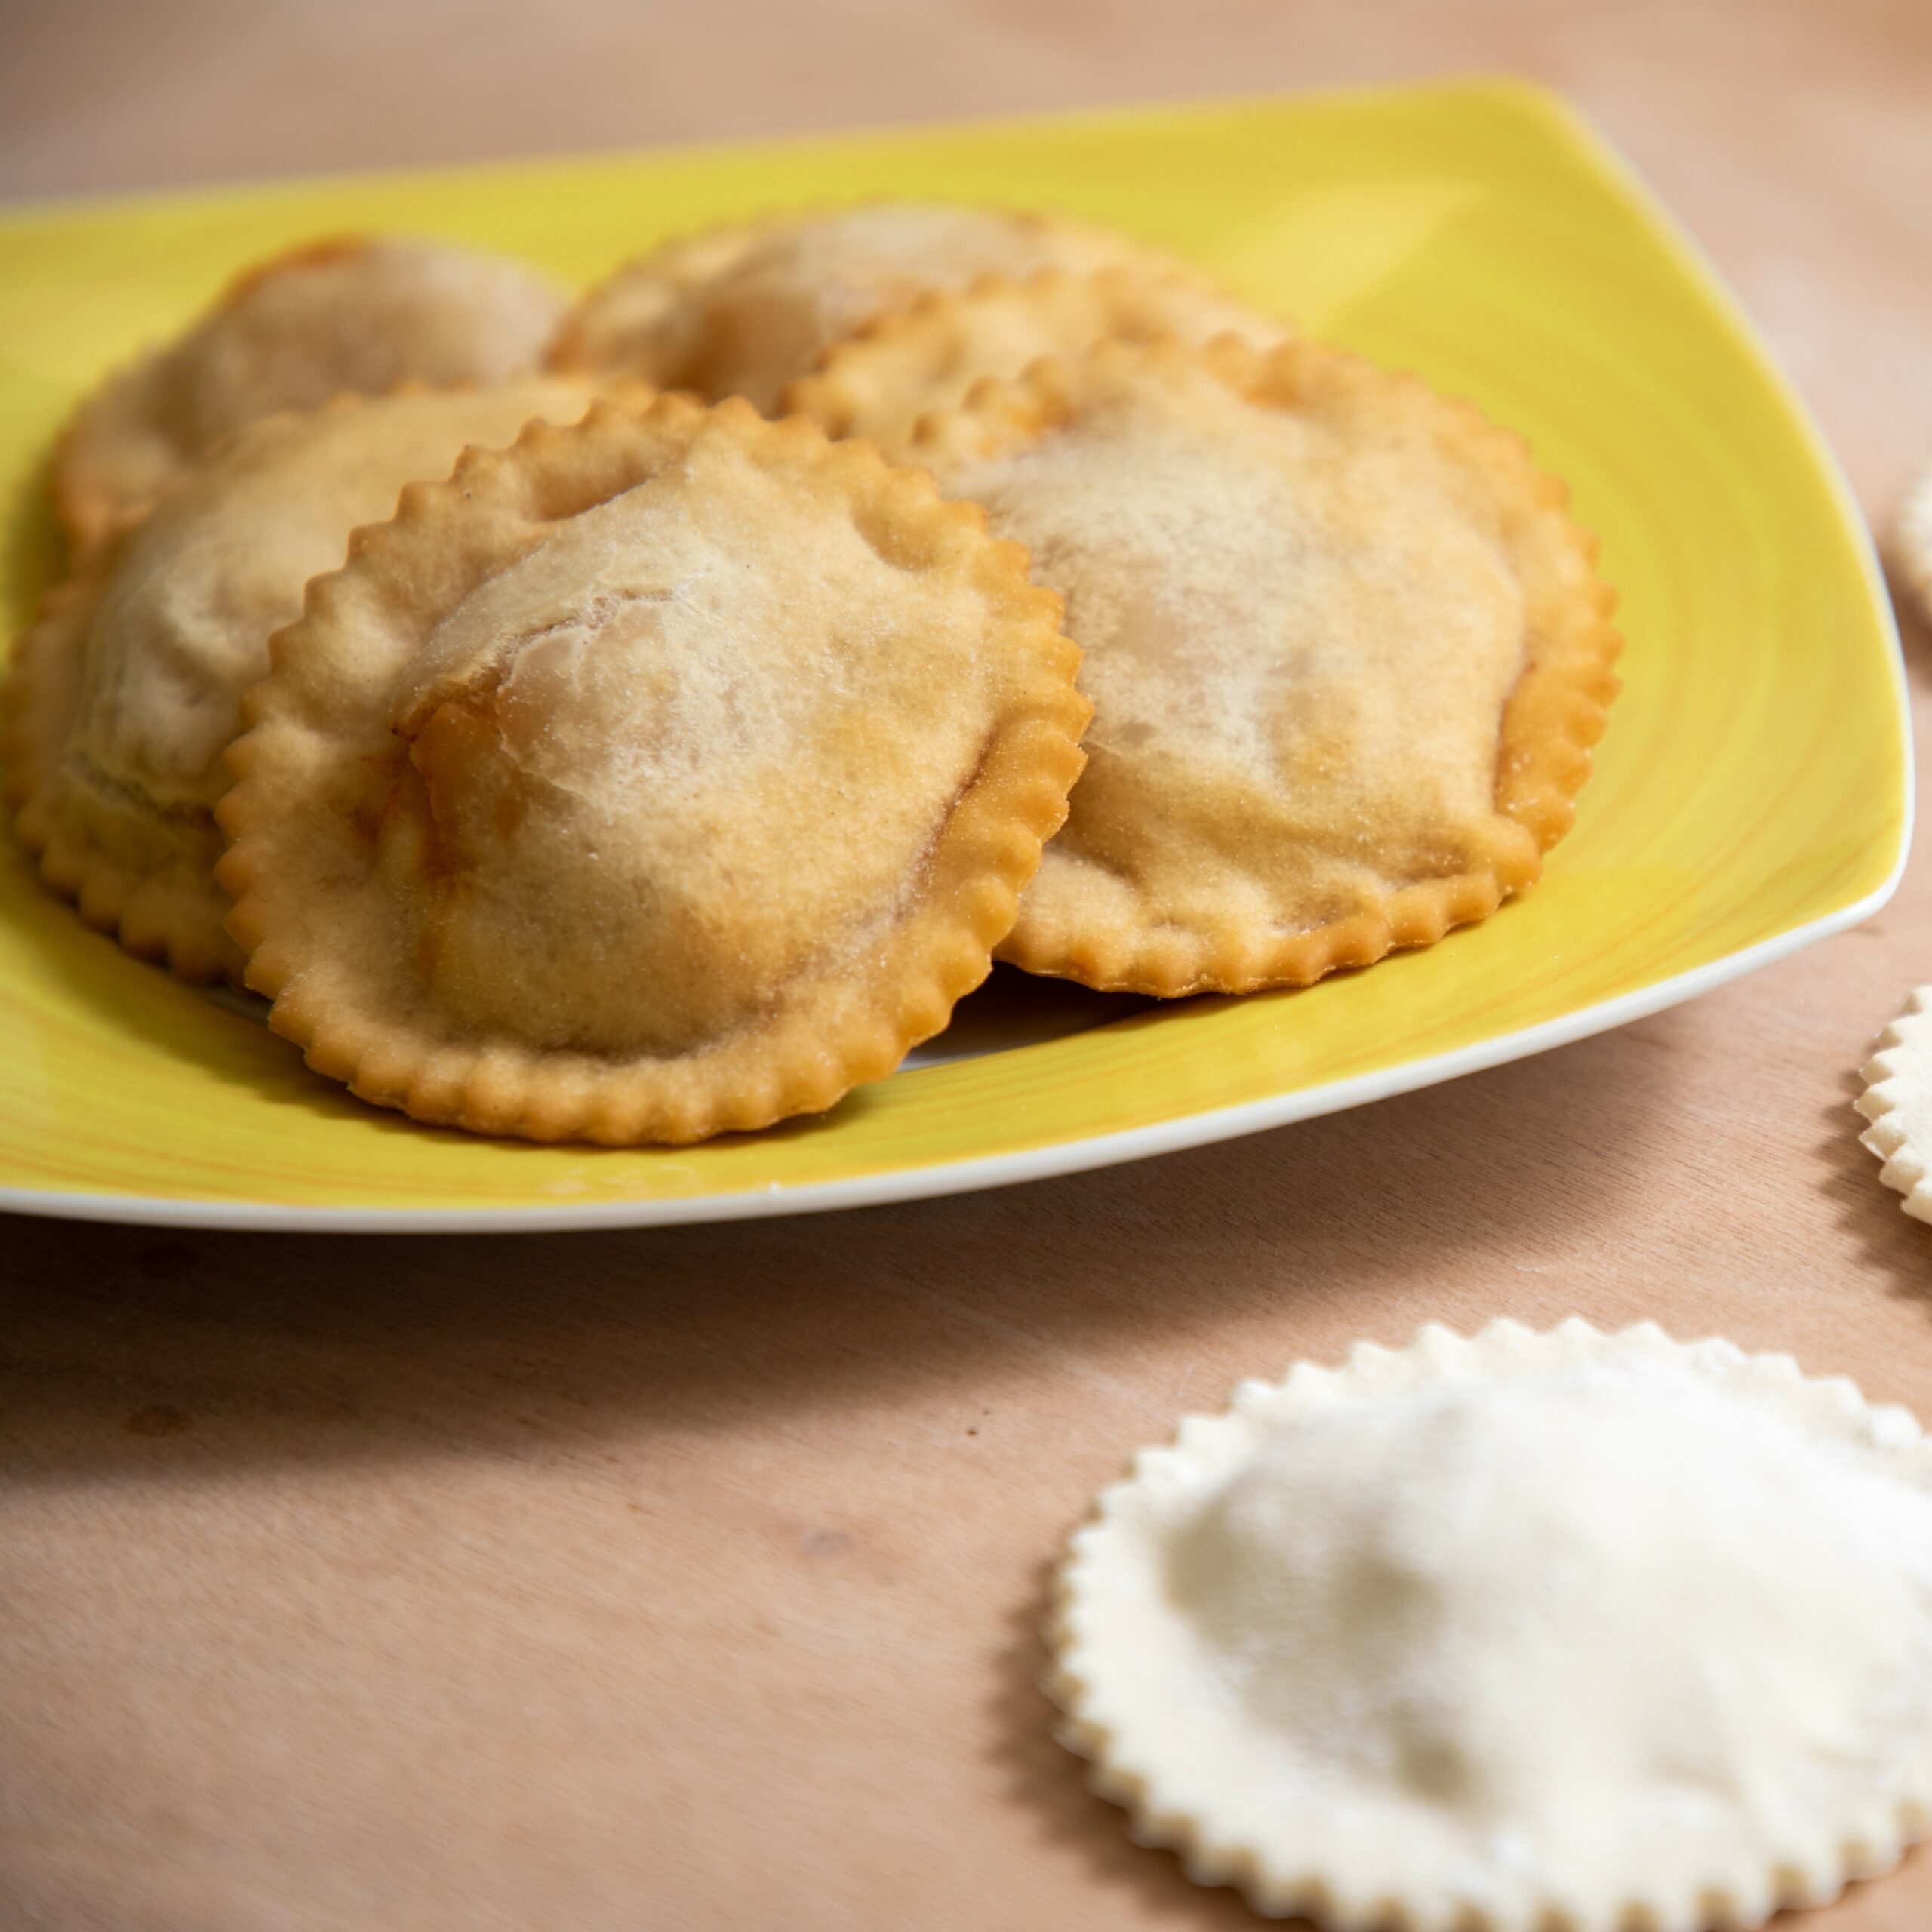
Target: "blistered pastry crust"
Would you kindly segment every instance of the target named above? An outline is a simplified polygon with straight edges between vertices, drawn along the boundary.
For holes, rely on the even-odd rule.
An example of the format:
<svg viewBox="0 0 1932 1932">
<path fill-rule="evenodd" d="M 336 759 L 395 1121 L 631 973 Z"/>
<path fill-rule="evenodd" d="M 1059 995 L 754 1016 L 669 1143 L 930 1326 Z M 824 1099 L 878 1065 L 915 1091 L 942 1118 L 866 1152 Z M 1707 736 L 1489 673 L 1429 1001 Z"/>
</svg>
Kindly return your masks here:
<svg viewBox="0 0 1932 1932">
<path fill-rule="evenodd" d="M 1201 347 L 1168 339 L 1149 346 L 1103 343 L 1082 358 L 1038 362 L 1017 382 L 981 383 L 961 408 L 928 416 L 915 437 L 912 459 L 931 463 L 943 484 L 966 461 L 1024 450 L 1080 416 L 1088 383 L 1196 363 L 1260 408 L 1294 411 L 1311 397 L 1373 410 L 1393 435 L 1420 438 L 1446 452 L 1488 499 L 1508 534 L 1518 575 L 1536 590 L 1543 620 L 1529 626 L 1521 665 L 1497 724 L 1493 817 L 1481 837 L 1484 856 L 1466 869 L 1374 891 L 1349 915 L 1297 931 L 1190 928 L 1127 881 L 1135 911 L 1121 917 L 1116 880 L 1079 877 L 1065 844 L 1053 849 L 998 956 L 1032 972 L 1073 979 L 1096 988 L 1166 996 L 1306 986 L 1335 970 L 1370 964 L 1395 949 L 1432 944 L 1453 928 L 1482 919 L 1539 877 L 1542 855 L 1568 830 L 1618 683 L 1614 668 L 1622 642 L 1610 620 L 1616 596 L 1595 571 L 1595 540 L 1569 520 L 1567 486 L 1537 468 L 1522 438 L 1493 424 L 1473 406 L 1334 348 L 1293 339 L 1269 351 L 1225 336 Z M 1104 709 L 1094 735 L 1104 739 Z"/>
<path fill-rule="evenodd" d="M 583 294 L 563 318 L 548 349 L 549 366 L 566 371 L 624 373 L 658 385 L 674 385 L 678 379 L 676 367 L 658 347 L 642 346 L 695 295 L 768 238 L 831 211 L 828 206 L 817 205 L 716 226 L 674 236 L 618 267 Z"/>
<path fill-rule="evenodd" d="M 1208 278 L 1186 269 L 1133 263 L 1081 272 L 1047 267 L 1023 277 L 985 274 L 962 291 L 931 290 L 909 308 L 881 316 L 848 341 L 828 347 L 817 371 L 789 386 L 783 406 L 814 417 L 832 436 L 866 435 L 895 460 L 910 460 L 918 419 L 933 411 L 958 407 L 980 380 L 1016 379 L 1040 356 L 1077 356 L 1105 340 L 1145 343 L 1168 335 L 1201 342 L 1229 333 L 1266 348 L 1290 334 L 1287 324 L 1248 308 Z"/>
<path fill-rule="evenodd" d="M 982 979 L 1084 761 L 1077 742 L 1091 711 L 1073 683 L 1079 653 L 1058 631 L 1059 600 L 1029 582 L 1019 546 L 989 540 L 976 509 L 943 503 L 923 474 L 890 470 L 868 445 L 831 445 L 802 419 L 774 426 L 735 401 L 710 410 L 666 395 L 639 417 L 599 407 L 570 432 L 533 424 L 509 451 L 466 456 L 448 484 L 408 489 L 394 521 L 357 532 L 344 570 L 311 582 L 305 616 L 271 641 L 271 673 L 245 702 L 249 730 L 228 752 L 236 781 L 217 813 L 232 841 L 218 875 L 236 901 L 228 929 L 248 954 L 247 983 L 275 1001 L 270 1023 L 302 1048 L 311 1065 L 370 1100 L 424 1120 L 541 1140 L 685 1143 L 828 1108 L 854 1084 L 889 1072 L 910 1046 L 943 1027 L 955 1001 Z M 543 540 L 685 462 L 701 436 L 724 439 L 746 460 L 835 508 L 902 568 L 971 585 L 1004 681 L 972 771 L 942 814 L 886 925 L 857 955 L 803 968 L 752 1017 L 663 1051 L 537 1046 L 439 1004 L 408 934 L 414 878 L 385 877 L 379 846 L 414 781 L 403 738 L 432 707 L 434 683 L 391 717 L 443 620 Z M 640 957 L 635 971 L 648 987 L 652 963 Z"/>
<path fill-rule="evenodd" d="M 1091 1789 L 1130 1812 L 1138 1841 L 1174 1850 L 1195 1883 L 1237 1887 L 1267 1917 L 1303 1915 L 1340 1932 L 1399 1926 L 1409 1932 L 1715 1932 L 1715 1928 L 1758 1926 L 1780 1908 L 1827 1903 L 1851 1881 L 1887 1872 L 1932 1826 L 1932 1736 L 1912 1740 L 1895 1789 L 1852 1816 L 1823 1821 L 1808 1844 L 1727 1845 L 1694 1874 L 1627 1871 L 1615 1893 L 1539 1896 L 1515 1854 L 1509 1906 L 1478 1907 L 1455 1888 L 1392 1894 L 1381 1860 L 1346 1857 L 1331 1844 L 1230 1835 L 1174 1788 L 1155 1728 L 1122 1690 L 1136 1665 L 1108 1649 L 1119 1604 L 1146 1601 L 1141 1561 L 1126 1529 L 1143 1500 L 1186 1491 L 1245 1464 L 1280 1426 L 1358 1401 L 1451 1382 L 1500 1380 L 1590 1364 L 1681 1370 L 1773 1411 L 1823 1443 L 1854 1444 L 1918 1492 L 1932 1489 L 1932 1443 L 1904 1409 L 1870 1405 L 1847 1378 L 1807 1377 L 1788 1355 L 1750 1355 L 1721 1338 L 1682 1344 L 1650 1322 L 1607 1335 L 1574 1317 L 1543 1333 L 1503 1318 L 1467 1339 L 1432 1323 L 1399 1350 L 1360 1343 L 1339 1370 L 1299 1362 L 1281 1383 L 1244 1382 L 1227 1411 L 1184 1420 L 1171 1444 L 1138 1453 L 1126 1478 L 1102 1492 L 1056 1568 L 1048 1635 L 1054 1663 L 1044 1686 L 1064 1714 L 1060 1740 L 1089 1762 Z"/>
</svg>

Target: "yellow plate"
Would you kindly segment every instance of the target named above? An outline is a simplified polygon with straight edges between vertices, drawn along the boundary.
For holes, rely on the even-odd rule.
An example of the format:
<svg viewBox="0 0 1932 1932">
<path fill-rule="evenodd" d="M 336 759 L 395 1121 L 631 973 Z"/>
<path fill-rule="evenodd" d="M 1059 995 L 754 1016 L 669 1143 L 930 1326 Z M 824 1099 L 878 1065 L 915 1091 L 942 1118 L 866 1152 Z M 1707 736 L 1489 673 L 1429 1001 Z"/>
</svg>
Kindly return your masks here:
<svg viewBox="0 0 1932 1932">
<path fill-rule="evenodd" d="M 64 412 L 105 368 L 185 321 L 241 264 L 315 233 L 362 226 L 434 233 L 519 252 L 580 281 L 668 233 L 777 204 L 890 193 L 1047 205 L 1113 223 L 1175 249 L 1309 328 L 1476 398 L 1567 478 L 1623 598 L 1626 684 L 1574 831 L 1527 899 L 1435 947 L 1295 993 L 1140 1008 L 998 977 L 919 1063 L 851 1097 L 823 1120 L 666 1152 L 531 1148 L 426 1129 L 358 1104 L 260 1026 L 126 958 L 38 888 L 17 852 L 0 865 L 0 1207 L 158 1221 L 355 1227 L 611 1225 L 721 1217 L 913 1197 L 1094 1166 L 1317 1115 L 1528 1053 L 1654 1011 L 1856 921 L 1892 891 L 1909 837 L 1910 770 L 1899 648 L 1866 537 L 1820 439 L 1712 275 L 1620 162 L 1558 100 L 1498 82 L 263 187 L 33 214 L 0 224 L 0 478 L 9 512 L 5 589 L 18 621 L 53 555 L 40 465 Z"/>
</svg>

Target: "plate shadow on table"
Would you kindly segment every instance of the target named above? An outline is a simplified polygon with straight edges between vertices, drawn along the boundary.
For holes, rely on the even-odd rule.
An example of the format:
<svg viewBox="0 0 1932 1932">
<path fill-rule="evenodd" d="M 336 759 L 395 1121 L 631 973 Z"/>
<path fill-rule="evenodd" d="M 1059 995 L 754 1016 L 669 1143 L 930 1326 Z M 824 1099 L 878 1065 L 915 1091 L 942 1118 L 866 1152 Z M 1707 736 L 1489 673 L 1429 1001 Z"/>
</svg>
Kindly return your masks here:
<svg viewBox="0 0 1932 1932">
<path fill-rule="evenodd" d="M 863 1399 L 950 1398 L 976 1376 L 1021 1361 L 1063 1363 L 1070 1377 L 1110 1340 L 1171 1352 L 1179 1363 L 1229 1321 L 1296 1318 L 1368 1290 L 1391 1340 L 1444 1309 L 1435 1284 L 1459 1263 L 1500 1270 L 1543 1251 L 1555 1198 L 1569 1241 L 1614 1228 L 1641 1175 L 1636 1149 L 1672 1103 L 1678 1072 L 1670 1054 L 1618 1052 L 1613 1035 L 1324 1119 L 1136 1164 L 985 1193 L 835 1214 L 597 1233 L 463 1237 L 326 1237 L 164 1230 L 16 1219 L 0 1223 L 8 1309 L 0 1343 L 0 1469 L 26 1481 L 294 1463 L 432 1457 L 508 1444 L 632 1464 L 652 1432 L 809 1415 Z M 1515 1303 L 1555 1318 L 1573 1292 L 1558 1271 L 1516 1277 Z"/>
</svg>

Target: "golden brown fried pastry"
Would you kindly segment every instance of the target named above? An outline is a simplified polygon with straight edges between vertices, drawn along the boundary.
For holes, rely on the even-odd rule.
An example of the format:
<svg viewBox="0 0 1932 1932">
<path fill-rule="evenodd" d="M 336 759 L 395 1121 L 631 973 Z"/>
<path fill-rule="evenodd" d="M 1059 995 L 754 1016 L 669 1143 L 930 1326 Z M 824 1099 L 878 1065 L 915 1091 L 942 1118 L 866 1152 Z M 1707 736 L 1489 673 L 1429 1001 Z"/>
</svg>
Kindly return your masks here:
<svg viewBox="0 0 1932 1932">
<path fill-rule="evenodd" d="M 272 1024 L 363 1097 L 427 1120 L 542 1140 L 684 1142 L 829 1106 L 854 1083 L 884 1075 L 983 977 L 1081 766 L 1078 652 L 1058 632 L 1058 598 L 1028 581 L 1024 552 L 988 537 L 977 508 L 943 503 L 922 472 L 890 470 L 867 445 L 831 445 L 804 419 L 768 424 L 745 405 L 663 398 L 642 417 L 598 408 L 574 430 L 533 426 L 509 452 L 466 458 L 448 484 L 407 491 L 394 522 L 358 533 L 345 569 L 311 586 L 306 616 L 273 640 L 272 675 L 247 700 L 252 729 L 229 750 L 238 782 L 219 814 L 233 841 L 220 867 L 251 986 L 275 1000 Z"/>
<path fill-rule="evenodd" d="M 715 230 L 666 244 L 621 269 L 583 299 L 566 322 L 552 355 L 556 366 L 634 377 L 715 399 L 736 393 L 769 413 L 790 380 L 811 371 L 823 350 L 934 289 L 961 289 L 988 272 L 1019 276 L 1048 266 L 1083 270 L 1123 262 L 1172 269 L 1171 258 L 1112 231 L 1042 215 L 942 203 L 883 202 L 829 211 L 811 211 Z"/>
<path fill-rule="evenodd" d="M 1029 545 L 1036 577 L 1063 593 L 1068 631 L 1087 654 L 1081 683 L 1097 707 L 1085 775 L 1000 957 L 1095 986 L 1167 995 L 1301 984 L 1481 918 L 1538 875 L 1541 854 L 1566 830 L 1615 685 L 1611 593 L 1592 570 L 1593 543 L 1567 519 L 1563 486 L 1536 470 L 1524 445 L 1466 405 L 1340 351 L 1296 341 L 1266 352 L 1224 337 L 1207 346 L 1104 345 L 1081 361 L 1039 363 L 1017 384 L 983 386 L 962 411 L 928 420 L 915 450 L 949 494 L 983 503 L 994 531 Z"/>
<path fill-rule="evenodd" d="M 352 528 L 392 515 L 404 483 L 445 476 L 466 444 L 507 444 L 533 417 L 572 421 L 587 408 L 594 389 L 572 378 L 532 376 L 485 389 L 408 391 L 379 399 L 345 397 L 309 414 L 278 416 L 253 425 L 166 491 L 149 516 L 90 555 L 77 580 L 55 592 L 17 648 L 9 681 L 8 801 L 20 808 L 15 827 L 50 883 L 137 955 L 162 960 L 189 980 L 239 977 L 241 958 L 223 928 L 229 903 L 211 874 L 222 844 L 211 810 L 229 782 L 221 752 L 240 728 L 239 698 L 266 669 L 268 635 L 299 614 L 306 580 L 342 562 Z"/>
<path fill-rule="evenodd" d="M 535 366 L 564 309 L 561 293 L 534 270 L 509 260 L 425 241 L 341 239 L 307 246 L 265 262 L 242 275 L 186 334 L 109 380 L 77 412 L 58 445 L 53 470 L 56 502 L 63 523 L 82 545 L 97 540 L 220 438 L 269 413 L 315 408 L 342 392 L 379 393 L 410 380 L 436 384 L 493 381 Z"/>
<path fill-rule="evenodd" d="M 958 407 L 980 380 L 1016 378 L 1041 356 L 1075 356 L 1107 340 L 1145 343 L 1169 334 L 1201 343 L 1226 332 L 1269 348 L 1291 333 L 1286 324 L 1255 311 L 1190 271 L 1136 263 L 1078 273 L 1051 267 L 1020 278 L 989 274 L 963 291 L 931 291 L 910 306 L 880 317 L 850 340 L 828 347 L 816 372 L 789 385 L 783 406 L 810 414 L 835 436 L 864 435 L 876 441 L 892 460 L 906 460 L 918 418 L 930 411 Z"/>
</svg>

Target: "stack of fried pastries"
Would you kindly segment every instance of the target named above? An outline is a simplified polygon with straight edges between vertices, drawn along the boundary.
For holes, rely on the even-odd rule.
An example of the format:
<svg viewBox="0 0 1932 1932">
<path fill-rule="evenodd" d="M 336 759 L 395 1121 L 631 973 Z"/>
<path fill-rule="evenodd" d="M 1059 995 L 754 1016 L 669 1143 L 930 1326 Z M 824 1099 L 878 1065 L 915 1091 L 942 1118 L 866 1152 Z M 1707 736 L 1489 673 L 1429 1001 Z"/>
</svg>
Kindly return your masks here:
<svg viewBox="0 0 1932 1932">
<path fill-rule="evenodd" d="M 6 690 L 5 773 L 16 834 L 85 918 L 185 979 L 253 989 L 317 1070 L 420 1119 L 540 1140 L 681 1143 L 823 1109 L 938 1030 L 992 963 L 1160 997 L 1299 986 L 1482 918 L 1531 883 L 1571 816 L 1615 687 L 1610 598 L 1558 484 L 1475 408 L 1297 334 L 1149 245 L 1084 223 L 977 207 L 888 202 L 737 224 L 658 247 L 568 307 L 534 272 L 446 245 L 383 239 L 314 245 L 254 269 L 180 337 L 105 383 L 73 417 L 53 462 L 71 568 L 14 651 Z"/>
</svg>

